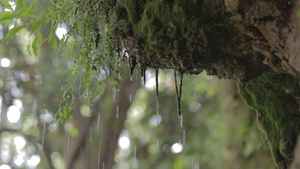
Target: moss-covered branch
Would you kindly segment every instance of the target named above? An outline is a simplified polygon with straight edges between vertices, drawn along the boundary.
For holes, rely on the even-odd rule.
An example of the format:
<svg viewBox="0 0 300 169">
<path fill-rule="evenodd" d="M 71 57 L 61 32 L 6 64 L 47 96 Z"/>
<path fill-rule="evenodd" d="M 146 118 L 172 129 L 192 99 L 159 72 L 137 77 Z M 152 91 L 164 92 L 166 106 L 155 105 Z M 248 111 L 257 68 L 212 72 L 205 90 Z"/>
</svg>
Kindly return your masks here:
<svg viewBox="0 0 300 169">
<path fill-rule="evenodd" d="M 287 168 L 293 159 L 293 151 L 295 147 L 298 135 L 300 132 L 300 117 L 299 106 L 297 98 L 299 95 L 299 80 L 299 76 L 294 76 L 287 74 L 263 74 L 262 76 L 246 84 L 238 84 L 239 91 L 245 102 L 253 109 L 257 112 L 257 120 L 261 127 L 262 131 L 266 134 L 271 152 L 278 168 Z"/>
</svg>

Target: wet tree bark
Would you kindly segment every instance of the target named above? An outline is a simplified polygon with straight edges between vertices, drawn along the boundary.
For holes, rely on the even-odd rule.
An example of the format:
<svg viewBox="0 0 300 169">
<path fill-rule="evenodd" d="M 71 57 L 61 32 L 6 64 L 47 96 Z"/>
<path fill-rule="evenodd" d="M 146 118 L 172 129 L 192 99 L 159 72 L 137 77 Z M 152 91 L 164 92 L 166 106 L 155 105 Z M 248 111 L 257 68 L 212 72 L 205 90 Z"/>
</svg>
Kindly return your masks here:
<svg viewBox="0 0 300 169">
<path fill-rule="evenodd" d="M 280 0 L 276 1 L 256 0 L 249 1 L 243 0 L 179 0 L 175 1 L 169 0 L 146 1 L 130 0 L 117 0 L 115 9 L 117 20 L 114 39 L 117 47 L 123 46 L 130 59 L 135 61 L 142 71 L 148 68 L 171 68 L 183 73 L 198 74 L 205 70 L 208 74 L 237 81 L 239 85 L 239 90 L 246 103 L 258 113 L 258 120 L 268 138 L 273 157 L 278 168 L 288 168 L 293 158 L 293 152 L 300 129 L 299 94 L 300 51 L 299 22 L 297 15 L 300 0 Z"/>
</svg>

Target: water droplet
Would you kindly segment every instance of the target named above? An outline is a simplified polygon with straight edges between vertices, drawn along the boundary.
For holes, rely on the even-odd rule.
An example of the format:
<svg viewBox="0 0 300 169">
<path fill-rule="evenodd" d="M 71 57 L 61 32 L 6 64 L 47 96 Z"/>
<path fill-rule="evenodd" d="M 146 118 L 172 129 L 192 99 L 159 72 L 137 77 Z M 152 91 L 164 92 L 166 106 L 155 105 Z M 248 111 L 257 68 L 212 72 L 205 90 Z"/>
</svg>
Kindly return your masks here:
<svg viewBox="0 0 300 169">
<path fill-rule="evenodd" d="M 35 93 L 33 97 L 34 97 L 33 104 L 32 113 L 32 117 L 35 117 L 36 116 L 37 108 L 37 104 L 38 100 L 36 98 L 36 90 Z"/>
<path fill-rule="evenodd" d="M 134 148 L 134 166 L 132 167 L 136 168 L 136 145 Z"/>
<path fill-rule="evenodd" d="M 185 145 L 185 128 L 183 131 L 183 145 Z"/>
<path fill-rule="evenodd" d="M 100 112 L 98 115 L 98 121 L 97 128 L 97 132 L 99 135 L 100 127 Z"/>
<path fill-rule="evenodd" d="M 119 117 L 119 105 L 117 105 L 117 109 L 116 116 L 117 120 Z"/>
<path fill-rule="evenodd" d="M 183 125 L 183 115 L 181 113 L 180 118 L 180 126 L 182 129 Z"/>
<path fill-rule="evenodd" d="M 157 120 L 157 124 L 159 124 L 159 108 L 158 93 L 158 69 L 156 69 L 155 80 L 156 78 L 156 108 Z"/>
<path fill-rule="evenodd" d="M 90 142 L 92 142 L 92 127 L 90 125 Z"/>
<path fill-rule="evenodd" d="M 98 169 L 100 169 L 101 153 L 101 142 L 99 142 L 99 146 L 98 155 Z"/>
<path fill-rule="evenodd" d="M 113 101 L 116 102 L 116 88 L 114 86 L 113 91 Z"/>
<path fill-rule="evenodd" d="M 132 101 L 132 94 L 130 94 L 129 99 L 131 103 Z"/>
<path fill-rule="evenodd" d="M 67 156 L 69 152 L 69 148 L 70 136 L 69 132 L 68 131 L 67 138 Z"/>
<path fill-rule="evenodd" d="M 43 123 L 43 128 L 42 141 L 42 148 L 43 150 L 45 136 L 46 126 L 46 122 Z"/>
<path fill-rule="evenodd" d="M 181 109 L 180 105 L 181 106 L 180 104 L 182 92 L 182 87 L 183 73 L 180 73 L 180 80 L 179 89 L 178 91 L 177 78 L 176 70 L 174 70 L 175 85 L 176 89 L 177 103 L 177 113 L 179 118 L 181 114 Z"/>
</svg>

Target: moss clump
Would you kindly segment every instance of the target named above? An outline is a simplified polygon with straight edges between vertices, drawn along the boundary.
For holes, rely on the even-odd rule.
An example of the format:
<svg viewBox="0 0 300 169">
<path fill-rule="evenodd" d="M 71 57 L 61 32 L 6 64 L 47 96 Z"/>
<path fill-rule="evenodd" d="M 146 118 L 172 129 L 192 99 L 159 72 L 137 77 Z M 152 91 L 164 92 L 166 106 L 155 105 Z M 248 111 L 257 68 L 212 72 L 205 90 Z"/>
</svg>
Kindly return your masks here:
<svg viewBox="0 0 300 169">
<path fill-rule="evenodd" d="M 180 69 L 183 73 L 200 73 L 205 69 L 210 74 L 216 75 L 221 78 L 227 78 L 245 81 L 262 74 L 254 71 L 248 71 L 251 62 L 251 70 L 256 63 L 252 64 L 255 57 L 251 57 L 247 54 L 243 54 L 244 49 L 240 48 L 241 41 L 236 36 L 238 35 L 230 19 L 231 15 L 226 10 L 223 0 L 148 0 L 144 1 L 134 0 L 118 0 L 115 7 L 116 21 L 117 29 L 122 30 L 123 34 L 122 40 L 127 51 L 131 58 L 136 59 L 139 64 L 143 67 Z M 127 23 L 121 25 L 120 23 Z"/>
<path fill-rule="evenodd" d="M 267 137 L 269 146 L 271 150 L 274 160 L 278 168 L 288 168 L 293 158 L 293 151 L 296 144 L 297 138 L 300 132 L 300 117 L 299 106 L 297 98 L 300 87 L 299 84 L 300 76 L 293 76 L 289 74 L 276 74 L 266 73 L 258 78 L 246 84 L 238 84 L 240 94 L 248 105 L 257 112 L 257 119 L 263 131 Z"/>
</svg>

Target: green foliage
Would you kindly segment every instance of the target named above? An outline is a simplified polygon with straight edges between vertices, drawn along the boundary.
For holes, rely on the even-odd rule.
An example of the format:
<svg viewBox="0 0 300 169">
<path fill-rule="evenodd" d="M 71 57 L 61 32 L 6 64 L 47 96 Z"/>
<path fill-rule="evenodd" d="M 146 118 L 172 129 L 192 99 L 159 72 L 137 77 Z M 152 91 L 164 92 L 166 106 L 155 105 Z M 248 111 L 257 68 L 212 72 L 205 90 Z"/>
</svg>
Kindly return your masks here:
<svg viewBox="0 0 300 169">
<path fill-rule="evenodd" d="M 1 2 L 3 6 L 4 7 L 10 9 L 12 11 L 13 10 L 11 6 L 7 0 L 1 0 Z"/>
<path fill-rule="evenodd" d="M 25 6 L 25 1 L 21 0 L 17 5 L 14 11 L 9 3 L 3 0 L 2 4 L 12 11 L 6 11 L 0 12 L 0 17 L 1 23 L 7 23 L 15 22 L 15 27 L 9 31 L 5 38 L 10 39 L 23 28 L 30 30 L 31 34 L 34 38 L 30 45 L 27 46 L 27 51 L 31 54 L 38 56 L 40 46 L 46 42 L 50 42 L 54 51 L 58 48 L 57 39 L 55 35 L 56 28 L 62 24 L 66 24 L 68 31 L 60 41 L 59 49 L 64 49 L 64 55 L 72 56 L 73 62 L 71 67 L 73 76 L 72 79 L 67 80 L 66 86 L 62 88 L 64 93 L 61 100 L 60 107 L 57 117 L 61 123 L 63 118 L 72 118 L 72 108 L 74 103 L 71 98 L 74 96 L 74 87 L 78 77 L 80 80 L 81 89 L 86 90 L 84 93 L 90 101 L 91 107 L 94 100 L 100 96 L 104 91 L 103 79 L 115 85 L 116 91 L 118 91 L 118 85 L 120 80 L 119 69 L 121 62 L 120 54 L 117 55 L 111 33 L 113 29 L 110 25 L 110 20 L 113 20 L 113 15 L 110 11 L 113 5 L 113 1 L 103 0 L 95 2 L 89 1 L 39 1 L 32 1 L 29 8 Z M 50 27 L 50 32 L 44 36 L 40 30 L 44 26 Z M 90 90 L 96 85 L 103 87 L 99 89 L 99 93 L 95 93 Z M 15 19 L 19 19 L 22 21 L 17 23 Z M 44 7 L 46 4 L 47 8 Z"/>
<path fill-rule="evenodd" d="M 16 33 L 20 31 L 20 29 L 21 29 L 25 26 L 17 26 L 19 27 L 15 27 L 10 30 L 7 34 L 5 39 L 10 38 L 16 34 Z"/>
</svg>

